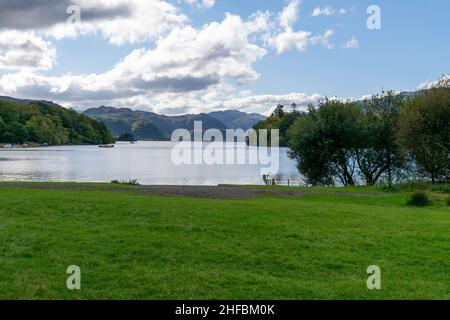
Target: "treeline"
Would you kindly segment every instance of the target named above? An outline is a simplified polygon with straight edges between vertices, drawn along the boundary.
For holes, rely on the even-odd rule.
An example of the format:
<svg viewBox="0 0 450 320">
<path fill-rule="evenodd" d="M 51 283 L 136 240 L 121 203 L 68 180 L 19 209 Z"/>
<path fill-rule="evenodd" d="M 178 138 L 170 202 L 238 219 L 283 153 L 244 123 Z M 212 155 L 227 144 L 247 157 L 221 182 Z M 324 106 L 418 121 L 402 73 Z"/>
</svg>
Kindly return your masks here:
<svg viewBox="0 0 450 320">
<path fill-rule="evenodd" d="M 0 101 L 0 143 L 19 144 L 32 143 L 54 145 L 79 144 L 105 144 L 113 142 L 113 138 L 109 131 L 105 125 L 84 115 L 79 114 L 72 110 L 68 110 L 60 106 L 37 101 L 26 104 L 4 101 Z"/>
<path fill-rule="evenodd" d="M 348 186 L 364 183 L 371 186 L 380 183 L 390 184 L 415 178 L 422 178 L 434 182 L 450 182 L 450 87 L 436 87 L 416 94 L 411 97 L 405 97 L 387 91 L 370 99 L 359 102 L 341 101 L 327 98 L 317 106 L 310 105 L 307 112 L 296 112 L 295 107 L 292 112 L 285 113 L 283 106 L 279 106 L 271 117 L 255 126 L 255 129 L 280 129 L 280 144 L 290 148 L 290 157 L 296 160 L 300 172 L 310 185 L 333 185 L 337 183 Z"/>
</svg>

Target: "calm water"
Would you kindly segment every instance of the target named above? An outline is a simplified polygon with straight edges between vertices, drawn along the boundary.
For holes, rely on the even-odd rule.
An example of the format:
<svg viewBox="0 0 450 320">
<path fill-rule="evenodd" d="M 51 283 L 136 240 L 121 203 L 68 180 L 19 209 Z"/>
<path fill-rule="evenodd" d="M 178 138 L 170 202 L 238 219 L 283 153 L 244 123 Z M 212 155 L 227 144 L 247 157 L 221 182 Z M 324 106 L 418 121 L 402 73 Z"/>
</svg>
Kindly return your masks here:
<svg viewBox="0 0 450 320">
<path fill-rule="evenodd" d="M 0 149 L 0 181 L 62 181 L 85 182 L 109 182 L 114 179 L 123 180 L 137 179 L 141 184 L 180 185 L 252 184 L 263 184 L 259 165 L 189 165 L 175 166 L 171 160 L 171 152 L 175 142 L 139 142 L 135 144 L 123 143 L 119 144 L 113 149 L 102 149 L 95 146 L 68 146 L 28 149 L 6 150 Z M 280 149 L 280 170 L 279 175 L 286 178 L 300 178 L 294 162 L 287 157 L 287 149 Z"/>
</svg>

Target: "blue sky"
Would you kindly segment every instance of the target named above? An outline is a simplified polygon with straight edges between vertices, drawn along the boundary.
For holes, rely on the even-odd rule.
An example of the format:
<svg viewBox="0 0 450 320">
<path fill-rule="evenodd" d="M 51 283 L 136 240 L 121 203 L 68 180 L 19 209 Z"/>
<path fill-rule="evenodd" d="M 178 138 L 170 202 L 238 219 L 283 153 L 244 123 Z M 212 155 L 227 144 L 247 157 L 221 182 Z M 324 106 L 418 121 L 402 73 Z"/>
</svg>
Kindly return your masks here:
<svg viewBox="0 0 450 320">
<path fill-rule="evenodd" d="M 57 20 L 66 18 L 55 5 L 55 22 L 40 25 L 18 26 L 0 22 L 0 94 L 22 97 L 50 99 L 71 107 L 84 108 L 105 104 L 120 107 L 124 106 L 169 114 L 204 112 L 232 108 L 255 112 L 267 113 L 278 102 L 305 105 L 326 96 L 337 96 L 343 98 L 359 98 L 385 89 L 414 90 L 423 82 L 435 80 L 450 71 L 450 45 L 448 41 L 450 28 L 450 2 L 445 0 L 371 0 L 301 0 L 215 0 L 204 6 L 201 0 L 186 0 L 170 1 L 148 0 L 158 12 L 147 17 L 141 0 L 126 1 L 118 0 L 120 11 L 132 2 L 139 11 L 127 18 L 107 15 L 106 10 L 95 12 L 96 16 L 105 15 L 92 21 L 83 21 L 83 14 L 88 16 L 106 4 L 105 0 L 90 0 L 97 3 L 95 7 L 85 5 L 86 0 L 66 1 L 67 5 L 75 3 L 81 8 L 81 27 L 69 30 L 64 22 Z M 381 30 L 367 29 L 367 7 L 377 5 L 381 10 Z M 27 58 L 19 49 L 26 39 L 36 47 L 36 53 Z M 17 7 L 9 13 L 19 19 L 27 14 L 26 9 Z M 290 9 L 295 14 L 286 25 L 280 17 Z M 265 26 L 254 27 L 257 14 L 265 21 Z M 9 46 L 7 39 L 23 39 L 23 41 Z M 14 57 L 27 61 L 29 65 L 23 66 Z M 217 54 L 210 55 L 206 51 L 218 48 Z M 323 14 L 313 16 L 313 11 L 319 9 Z M 209 26 L 216 23 L 219 31 Z M 45 22 L 54 17 L 46 17 L 41 20 Z M 352 46 L 344 48 L 351 39 Z M 289 38 L 282 36 L 290 31 Z M 164 19 L 152 21 L 166 15 Z"/>
</svg>

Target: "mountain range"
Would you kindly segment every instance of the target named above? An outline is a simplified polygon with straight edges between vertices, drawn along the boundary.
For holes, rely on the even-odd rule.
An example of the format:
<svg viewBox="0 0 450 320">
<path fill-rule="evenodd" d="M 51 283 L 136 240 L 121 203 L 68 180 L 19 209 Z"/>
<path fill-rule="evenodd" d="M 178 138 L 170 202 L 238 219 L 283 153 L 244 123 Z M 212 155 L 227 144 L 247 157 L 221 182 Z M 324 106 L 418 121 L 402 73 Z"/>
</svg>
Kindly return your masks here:
<svg viewBox="0 0 450 320">
<path fill-rule="evenodd" d="M 175 116 L 167 116 L 145 111 L 134 111 L 128 108 L 103 107 L 88 109 L 82 113 L 106 124 L 112 134 L 116 137 L 126 133 L 131 133 L 136 139 L 143 140 L 170 140 L 173 131 L 177 129 L 186 129 L 192 132 L 194 128 L 194 122 L 198 121 L 202 121 L 203 130 L 213 129 L 217 129 L 223 132 L 227 129 L 240 129 L 247 130 L 251 128 L 259 122 L 267 118 L 259 114 L 250 114 L 234 110 L 214 112 L 207 114 L 203 114 Z"/>
</svg>

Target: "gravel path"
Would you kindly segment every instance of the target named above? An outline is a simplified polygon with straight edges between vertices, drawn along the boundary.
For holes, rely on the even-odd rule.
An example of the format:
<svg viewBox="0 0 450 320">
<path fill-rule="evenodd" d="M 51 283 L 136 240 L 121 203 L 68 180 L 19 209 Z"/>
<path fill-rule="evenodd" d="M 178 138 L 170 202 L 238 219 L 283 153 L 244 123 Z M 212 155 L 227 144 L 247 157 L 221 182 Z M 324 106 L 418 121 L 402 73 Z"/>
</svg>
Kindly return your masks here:
<svg viewBox="0 0 450 320">
<path fill-rule="evenodd" d="M 111 185 L 90 185 L 62 183 L 51 184 L 29 183 L 16 183 L 12 184 L 4 183 L 0 184 L 0 188 L 18 188 L 37 189 L 60 190 L 97 190 L 114 192 L 135 193 L 152 195 L 171 196 L 184 196 L 196 198 L 213 199 L 249 199 L 267 195 L 291 196 L 302 193 L 280 190 L 273 190 L 251 187 L 223 186 L 168 186 L 158 185 L 144 186 L 126 187 Z"/>
<path fill-rule="evenodd" d="M 37 189 L 60 190 L 91 190 L 130 193 L 134 193 L 150 195 L 171 196 L 183 196 L 206 199 L 221 199 L 225 200 L 236 199 L 249 199 L 267 196 L 296 197 L 307 194 L 333 194 L 346 196 L 365 197 L 382 197 L 386 194 L 353 193 L 347 192 L 320 191 L 303 189 L 299 190 L 287 190 L 263 188 L 238 186 L 158 186 L 160 185 L 127 187 L 112 185 L 90 185 L 70 183 L 57 183 L 53 184 L 35 183 L 0 183 L 0 188 L 18 188 Z"/>
</svg>

